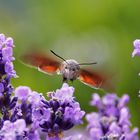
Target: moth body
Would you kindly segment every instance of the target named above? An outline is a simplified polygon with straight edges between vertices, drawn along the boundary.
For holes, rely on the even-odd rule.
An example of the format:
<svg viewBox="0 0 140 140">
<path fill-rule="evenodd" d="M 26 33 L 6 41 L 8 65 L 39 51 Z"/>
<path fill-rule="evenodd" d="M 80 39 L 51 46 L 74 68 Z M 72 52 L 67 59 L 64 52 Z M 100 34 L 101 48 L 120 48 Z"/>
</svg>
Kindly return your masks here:
<svg viewBox="0 0 140 140">
<path fill-rule="evenodd" d="M 72 59 L 68 59 L 70 60 L 63 61 L 60 67 L 60 74 L 61 74 L 63 78 L 63 82 L 67 82 L 69 80 L 73 81 L 77 79 L 79 77 L 80 73 L 80 65 L 79 67 L 78 62 Z"/>
</svg>

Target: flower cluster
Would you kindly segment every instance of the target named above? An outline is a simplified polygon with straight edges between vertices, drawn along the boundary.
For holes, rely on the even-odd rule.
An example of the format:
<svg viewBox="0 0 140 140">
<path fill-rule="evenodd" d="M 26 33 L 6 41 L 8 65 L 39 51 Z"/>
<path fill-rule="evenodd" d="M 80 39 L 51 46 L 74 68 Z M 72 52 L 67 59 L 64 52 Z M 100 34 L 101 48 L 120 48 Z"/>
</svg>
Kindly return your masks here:
<svg viewBox="0 0 140 140">
<path fill-rule="evenodd" d="M 28 87 L 24 86 L 20 86 L 15 89 L 14 96 L 18 98 L 18 102 L 15 107 L 15 111 L 16 109 L 18 113 L 17 112 L 16 119 L 23 119 L 25 122 L 28 129 L 27 128 L 23 136 L 25 138 L 29 138 L 33 140 L 39 140 L 40 138 L 39 139 L 39 134 L 37 130 L 35 130 L 39 128 L 35 126 L 35 123 L 32 116 L 33 116 L 33 112 L 35 107 L 39 107 L 39 105 L 42 99 L 44 99 L 43 95 L 34 91 L 33 91 Z"/>
<path fill-rule="evenodd" d="M 13 121 L 13 114 L 11 114 L 12 110 L 15 106 L 17 101 L 17 98 L 15 97 L 11 97 L 12 91 L 13 93 L 13 88 L 10 83 L 11 77 L 16 77 L 16 73 L 14 69 L 13 68 L 13 59 L 14 61 L 13 52 L 13 46 L 14 48 L 13 39 L 10 37 L 6 38 L 4 34 L 0 34 L 0 111 L 1 115 L 0 122 L 0 127 L 1 129 L 5 120 L 9 120 Z"/>
<path fill-rule="evenodd" d="M 79 103 L 75 101 L 73 95 L 74 89 L 73 87 L 69 87 L 67 84 L 63 84 L 62 88 L 53 92 L 49 93 L 50 100 L 47 101 L 43 96 L 43 95 L 31 90 L 29 87 L 24 86 L 20 86 L 16 88 L 14 93 L 14 97 L 18 99 L 18 101 L 12 110 L 14 115 L 13 120 L 11 123 L 10 120 L 5 121 L 3 126 L 0 132 L 0 135 L 3 139 L 11 136 L 13 140 L 19 138 L 24 139 L 26 138 L 34 140 L 40 140 L 39 134 L 40 130 L 40 129 L 47 134 L 47 139 L 50 140 L 56 139 L 60 140 L 63 136 L 63 131 L 65 131 L 71 128 L 75 125 L 81 124 L 82 122 L 81 118 L 82 119 L 85 113 L 84 111 L 81 111 Z M 21 128 L 16 127 L 19 122 L 20 122 Z M 4 131 L 6 127 L 8 131 Z M 13 129 L 10 128 L 15 128 Z"/>
<path fill-rule="evenodd" d="M 14 45 L 13 40 L 11 37 L 6 38 L 4 34 L 0 34 L 0 111 L 1 115 L 0 120 L 0 138 L 3 140 L 8 140 L 13 139 L 11 140 L 17 139 L 21 139 L 26 136 L 26 133 L 22 133 L 26 131 L 27 132 L 25 128 L 27 124 L 27 119 L 29 123 L 28 117 L 29 113 L 23 113 L 24 109 L 27 108 L 27 103 L 26 105 L 22 103 L 22 106 L 19 106 L 19 101 L 18 96 L 12 96 L 12 94 L 14 90 L 11 84 L 10 83 L 11 78 L 14 77 L 14 78 L 17 77 L 13 65 L 13 60 L 15 59 L 13 56 L 13 49 Z M 29 106 L 28 105 L 28 110 L 30 110 Z M 27 109 L 26 112 L 28 112 Z"/>
<path fill-rule="evenodd" d="M 101 98 L 98 94 L 93 94 L 93 100 L 91 101 L 91 105 L 97 107 L 98 111 L 99 112 L 94 112 L 90 114 L 87 114 L 86 118 L 88 122 L 88 124 L 87 128 L 91 137 L 92 140 L 114 140 L 138 140 L 138 128 L 134 128 L 131 132 L 130 128 L 131 124 L 130 120 L 130 115 L 128 107 L 126 106 L 129 100 L 129 96 L 127 95 L 122 96 L 122 98 L 120 98 L 115 94 L 108 94 Z"/>
<path fill-rule="evenodd" d="M 41 108 L 36 108 L 38 109 L 34 110 L 33 117 L 36 118 L 36 122 L 38 121 L 39 126 L 42 128 L 42 131 L 47 132 L 49 138 L 60 137 L 64 136 L 63 135 L 63 131 L 65 131 L 71 128 L 75 125 L 81 124 L 82 122 L 81 118 L 82 119 L 85 113 L 86 112 L 82 111 L 81 110 L 79 103 L 75 101 L 73 95 L 74 89 L 73 87 L 69 87 L 66 83 L 64 83 L 61 89 L 56 90 L 56 92 L 51 92 L 47 95 L 51 98 L 50 99 L 49 101 L 45 100 L 42 100 L 43 104 L 43 107 L 41 104 Z"/>
</svg>

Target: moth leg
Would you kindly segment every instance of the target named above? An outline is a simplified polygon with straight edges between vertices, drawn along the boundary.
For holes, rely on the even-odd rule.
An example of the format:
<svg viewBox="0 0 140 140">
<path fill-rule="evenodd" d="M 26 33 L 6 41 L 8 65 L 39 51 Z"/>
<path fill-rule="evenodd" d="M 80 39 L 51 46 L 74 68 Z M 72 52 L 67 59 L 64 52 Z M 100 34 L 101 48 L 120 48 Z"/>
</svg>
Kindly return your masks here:
<svg viewBox="0 0 140 140">
<path fill-rule="evenodd" d="M 73 84 L 74 79 L 70 79 L 70 80 Z"/>
<path fill-rule="evenodd" d="M 65 77 L 63 77 L 63 83 L 67 83 L 67 78 Z"/>
</svg>

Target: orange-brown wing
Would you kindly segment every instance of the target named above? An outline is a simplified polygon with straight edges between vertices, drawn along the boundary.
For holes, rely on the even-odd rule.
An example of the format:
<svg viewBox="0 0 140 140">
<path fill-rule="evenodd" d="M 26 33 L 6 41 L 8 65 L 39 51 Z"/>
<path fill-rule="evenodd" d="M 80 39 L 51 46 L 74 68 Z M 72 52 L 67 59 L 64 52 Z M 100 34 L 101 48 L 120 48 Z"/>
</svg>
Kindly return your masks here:
<svg viewBox="0 0 140 140">
<path fill-rule="evenodd" d="M 21 60 L 26 64 L 34 67 L 39 69 L 39 70 L 43 72 L 50 73 L 50 74 L 55 72 L 59 69 L 60 63 L 61 62 L 59 62 L 45 54 L 41 52 L 33 51 L 31 52 L 25 53 L 25 54 L 21 56 Z"/>
<path fill-rule="evenodd" d="M 94 88 L 100 88 L 102 85 L 105 79 L 102 75 L 99 74 L 89 70 L 85 70 L 81 69 L 80 72 L 79 80 L 84 83 Z"/>
</svg>

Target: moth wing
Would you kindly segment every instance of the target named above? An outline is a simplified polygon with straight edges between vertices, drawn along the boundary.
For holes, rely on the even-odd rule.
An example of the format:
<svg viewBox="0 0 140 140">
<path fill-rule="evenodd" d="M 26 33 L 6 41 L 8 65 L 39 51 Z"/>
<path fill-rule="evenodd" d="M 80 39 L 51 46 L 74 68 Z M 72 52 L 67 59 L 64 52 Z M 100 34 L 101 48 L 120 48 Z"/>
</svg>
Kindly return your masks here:
<svg viewBox="0 0 140 140">
<path fill-rule="evenodd" d="M 97 73 L 90 70 L 81 69 L 80 72 L 79 80 L 85 84 L 88 85 L 93 88 L 97 89 L 101 87 L 102 87 L 103 82 L 104 84 L 105 78 L 105 77 Z"/>
<path fill-rule="evenodd" d="M 21 61 L 29 66 L 36 68 L 40 71 L 45 73 L 52 74 L 58 71 L 59 70 L 60 62 L 56 60 L 48 55 L 38 51 L 34 51 L 26 53 L 25 54 L 21 56 Z"/>
</svg>

